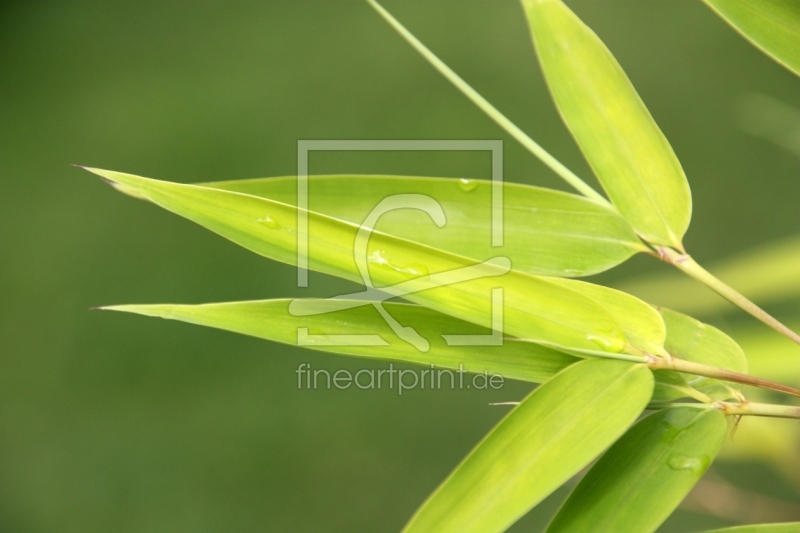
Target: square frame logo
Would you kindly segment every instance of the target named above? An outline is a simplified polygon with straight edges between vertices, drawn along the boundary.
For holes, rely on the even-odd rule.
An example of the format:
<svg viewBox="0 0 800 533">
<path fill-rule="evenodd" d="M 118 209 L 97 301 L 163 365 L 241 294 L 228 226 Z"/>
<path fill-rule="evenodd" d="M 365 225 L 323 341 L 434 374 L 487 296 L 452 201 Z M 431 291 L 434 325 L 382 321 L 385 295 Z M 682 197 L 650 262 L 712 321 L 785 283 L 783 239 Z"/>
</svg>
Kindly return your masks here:
<svg viewBox="0 0 800 533">
<path fill-rule="evenodd" d="M 354 258 L 367 290 L 361 292 L 327 299 L 328 306 L 321 310 L 318 301 L 312 306 L 306 305 L 307 300 L 292 300 L 289 310 L 293 316 L 306 316 L 339 311 L 359 306 L 374 306 L 397 336 L 424 352 L 429 351 L 429 342 L 410 327 L 399 324 L 382 305 L 385 300 L 440 286 L 452 284 L 482 277 L 502 275 L 510 270 L 511 264 L 507 257 L 499 256 L 477 264 L 445 272 L 421 276 L 425 283 L 413 280 L 380 289 L 373 287 L 367 264 L 366 251 L 370 236 L 381 215 L 395 209 L 417 209 L 427 212 L 439 227 L 446 225 L 446 215 L 436 199 L 420 194 L 399 194 L 389 196 L 380 201 L 360 226 L 354 248 Z M 491 247 L 498 248 L 503 247 L 503 140 L 298 140 L 297 204 L 297 287 L 308 287 L 308 257 L 309 245 L 308 202 L 309 156 L 312 151 L 487 151 L 491 153 Z M 486 346 L 503 344 L 503 288 L 497 287 L 491 291 L 491 334 L 441 335 L 449 346 Z M 330 346 L 385 346 L 390 344 L 379 335 L 357 334 L 310 334 L 306 327 L 299 327 L 297 333 L 297 345 Z"/>
</svg>

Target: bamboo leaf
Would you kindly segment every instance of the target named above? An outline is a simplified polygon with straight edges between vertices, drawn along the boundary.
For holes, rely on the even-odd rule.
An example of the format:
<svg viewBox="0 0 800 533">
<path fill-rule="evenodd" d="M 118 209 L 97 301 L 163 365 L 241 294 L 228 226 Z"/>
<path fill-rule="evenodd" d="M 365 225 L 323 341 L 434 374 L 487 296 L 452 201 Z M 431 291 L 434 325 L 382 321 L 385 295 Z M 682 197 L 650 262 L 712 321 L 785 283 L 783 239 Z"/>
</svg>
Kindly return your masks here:
<svg viewBox="0 0 800 533">
<path fill-rule="evenodd" d="M 571 366 L 537 389 L 501 421 L 467 457 L 420 508 L 406 528 L 406 532 L 448 531 L 489 533 L 503 531 L 521 516 L 580 470 L 622 434 L 633 422 L 649 400 L 653 385 L 652 373 L 645 366 L 617 361 L 587 360 Z"/>
<path fill-rule="evenodd" d="M 748 40 L 768 55 L 794 73 L 800 76 L 800 4 L 794 0 L 704 0 L 716 13 Z"/>
<path fill-rule="evenodd" d="M 621 330 L 609 313 L 589 298 L 544 279 L 510 270 L 510 261 L 502 255 L 482 263 L 378 232 L 364 234 L 365 228 L 311 212 L 301 212 L 308 218 L 308 264 L 310 269 L 366 284 L 367 277 L 382 291 L 486 327 L 492 327 L 492 289 L 502 288 L 502 329 L 509 335 L 569 348 L 600 349 L 612 352 L 622 351 L 628 344 Z M 297 264 L 298 210 L 293 206 L 249 195 L 204 187 L 164 182 L 116 172 L 88 169 L 173 212 L 190 219 L 248 249 L 281 262 Z M 442 222 L 442 216 L 430 205 L 420 200 L 420 205 L 437 221 Z"/>
<path fill-rule="evenodd" d="M 292 300 L 280 299 L 195 305 L 133 305 L 113 306 L 108 309 L 176 320 L 225 330 L 292 345 L 299 345 L 303 327 L 312 335 L 302 345 L 310 349 L 367 358 L 398 361 L 477 373 L 499 374 L 505 378 L 541 383 L 579 359 L 535 344 L 508 342 L 498 346 L 474 345 L 449 345 L 441 334 L 474 335 L 487 335 L 488 330 L 421 306 L 389 302 L 381 305 L 402 327 L 411 328 L 429 343 L 429 350 L 421 351 L 397 335 L 376 309 L 372 302 L 348 300 L 304 300 L 306 314 L 298 316 L 289 312 Z M 343 335 L 350 336 L 342 340 L 338 337 Z M 367 342 L 376 344 L 357 344 Z"/>
<path fill-rule="evenodd" d="M 630 226 L 614 209 L 577 195 L 537 187 L 505 182 L 502 186 L 503 210 L 503 254 L 511 259 L 514 269 L 536 275 L 573 277 L 594 274 L 613 267 L 646 248 Z M 432 229 L 429 215 L 417 210 L 395 210 L 382 217 L 376 228 L 382 232 L 480 261 L 493 257 L 499 252 L 493 245 L 492 182 L 483 180 L 389 176 L 343 176 L 309 176 L 309 210 L 356 224 L 363 222 L 376 205 L 389 196 L 412 193 L 430 196 L 441 205 L 447 220 L 443 227 Z M 209 183 L 200 185 L 248 194 L 296 206 L 297 177 L 282 177 Z"/>
<path fill-rule="evenodd" d="M 726 434 L 727 424 L 724 415 L 718 411 L 689 408 L 672 408 L 653 413 L 636 424 L 607 451 L 580 482 L 547 529 L 547 533 L 606 533 L 629 532 L 646 533 L 653 532 L 670 515 L 700 478 L 718 453 Z"/>
<path fill-rule="evenodd" d="M 523 0 L 536 49 L 547 82 L 560 113 L 613 203 L 641 236 L 649 242 L 682 249 L 681 240 L 689 224 L 691 213 L 691 196 L 688 183 L 679 162 L 672 149 L 616 60 L 596 35 L 560 0 Z"/>
<path fill-rule="evenodd" d="M 800 532 L 800 522 L 796 522 L 794 523 L 772 524 L 750 525 L 703 532 L 704 533 L 796 533 Z"/>
</svg>

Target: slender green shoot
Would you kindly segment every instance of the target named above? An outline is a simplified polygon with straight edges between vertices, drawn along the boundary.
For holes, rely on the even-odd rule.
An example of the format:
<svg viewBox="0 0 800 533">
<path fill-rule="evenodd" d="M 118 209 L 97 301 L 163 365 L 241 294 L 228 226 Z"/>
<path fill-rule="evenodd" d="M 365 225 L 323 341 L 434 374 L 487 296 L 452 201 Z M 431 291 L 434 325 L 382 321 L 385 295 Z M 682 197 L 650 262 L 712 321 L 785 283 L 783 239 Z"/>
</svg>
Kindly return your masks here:
<svg viewBox="0 0 800 533">
<path fill-rule="evenodd" d="M 374 0 L 366 0 L 420 55 L 424 58 L 458 89 L 500 126 L 535 156 L 580 193 L 605 205 L 610 205 L 607 199 L 601 195 L 537 143 L 490 103 L 449 67 L 419 40 L 385 9 Z"/>
<path fill-rule="evenodd" d="M 754 416 L 778 418 L 800 419 L 800 407 L 792 406 L 746 402 L 737 403 L 731 402 L 716 401 L 711 403 L 677 402 L 651 402 L 647 407 L 648 410 L 657 410 L 682 407 L 703 410 L 710 410 L 715 409 L 720 411 L 727 416 Z"/>
<path fill-rule="evenodd" d="M 664 261 L 674 266 L 691 277 L 707 286 L 731 302 L 762 322 L 800 345 L 800 336 L 741 294 L 714 276 L 700 265 L 690 256 L 665 247 L 658 247 L 658 256 Z"/>
</svg>

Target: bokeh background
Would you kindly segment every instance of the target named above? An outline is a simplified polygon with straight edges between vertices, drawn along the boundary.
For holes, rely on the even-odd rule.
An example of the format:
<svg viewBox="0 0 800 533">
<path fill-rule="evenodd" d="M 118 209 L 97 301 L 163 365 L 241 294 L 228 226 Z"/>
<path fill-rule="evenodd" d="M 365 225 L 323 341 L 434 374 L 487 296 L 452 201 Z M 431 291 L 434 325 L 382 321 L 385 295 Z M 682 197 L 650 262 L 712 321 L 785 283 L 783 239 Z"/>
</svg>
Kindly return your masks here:
<svg viewBox="0 0 800 533">
<path fill-rule="evenodd" d="M 205 302 L 336 293 L 344 283 L 312 274 L 310 289 L 295 289 L 295 269 L 265 260 L 154 206 L 121 195 L 70 162 L 182 182 L 191 182 L 295 174 L 297 139 L 504 139 L 506 179 L 563 189 L 564 185 L 434 72 L 362 0 L 245 2 L 150 0 L 108 2 L 61 0 L 0 3 L 0 532 L 212 532 L 221 531 L 366 532 L 398 530 L 422 500 L 506 411 L 488 403 L 520 399 L 531 386 L 512 382 L 499 391 L 349 391 L 297 390 L 294 370 L 302 362 L 330 370 L 385 367 L 172 322 L 93 311 L 89 307 L 113 303 Z M 769 139 L 752 135 L 743 103 L 757 93 L 800 109 L 800 80 L 750 46 L 697 0 L 574 0 L 567 2 L 604 39 L 628 73 L 682 161 L 691 183 L 696 211 L 686 245 L 706 264 L 799 233 L 800 158 L 786 147 L 800 138 L 766 124 Z M 585 178 L 591 174 L 553 108 L 537 66 L 518 2 L 386 0 L 385 5 L 427 44 L 515 122 Z M 662 528 L 669 533 L 761 519 L 730 502 L 760 502 L 768 517 L 797 518 L 800 484 L 780 466 L 781 454 L 797 454 L 796 421 L 774 421 L 785 434 L 764 458 L 747 459 L 747 420 L 726 447 L 747 460 L 718 462 L 703 491 Z M 489 178 L 489 154 L 314 154 L 311 173 L 362 172 Z M 622 286 L 641 275 L 662 275 L 668 268 L 641 256 L 598 279 Z M 704 317 L 729 331 L 763 331 L 752 320 L 717 304 Z M 561 490 L 512 529 L 538 532 L 565 493 Z M 800 317 L 797 301 L 776 300 L 769 309 L 789 321 Z M 779 349 L 791 353 L 788 341 L 776 340 Z M 711 498 L 717 510 L 702 508 Z"/>
</svg>

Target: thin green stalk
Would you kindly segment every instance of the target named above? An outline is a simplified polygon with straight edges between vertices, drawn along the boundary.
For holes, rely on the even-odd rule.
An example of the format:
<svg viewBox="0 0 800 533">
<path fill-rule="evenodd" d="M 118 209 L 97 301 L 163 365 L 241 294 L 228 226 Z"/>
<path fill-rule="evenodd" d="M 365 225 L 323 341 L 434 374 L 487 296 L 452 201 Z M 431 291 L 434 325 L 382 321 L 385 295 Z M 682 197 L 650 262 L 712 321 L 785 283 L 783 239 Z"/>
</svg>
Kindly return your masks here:
<svg viewBox="0 0 800 533">
<path fill-rule="evenodd" d="M 656 410 L 668 408 L 685 407 L 703 410 L 717 409 L 727 416 L 756 416 L 780 418 L 800 419 L 800 407 L 746 402 L 737 403 L 718 401 L 711 403 L 667 402 L 653 402 L 649 404 L 646 409 L 651 410 Z"/>
<path fill-rule="evenodd" d="M 500 126 L 552 170 L 569 184 L 582 194 L 605 205 L 611 205 L 608 200 L 581 179 L 531 138 L 490 103 L 441 60 L 386 10 L 374 0 L 366 0 L 408 43 L 458 89 Z"/>
<path fill-rule="evenodd" d="M 690 256 L 666 247 L 658 247 L 658 255 L 664 261 L 674 266 L 688 275 L 704 284 L 728 300 L 764 323 L 800 345 L 800 336 L 745 297 L 724 283 L 702 267 Z"/>
<path fill-rule="evenodd" d="M 715 407 L 727 415 L 746 416 L 756 416 L 780 418 L 787 418 L 800 419 L 800 407 L 746 402 L 736 403 L 723 402 L 719 401 L 714 404 Z"/>
</svg>

